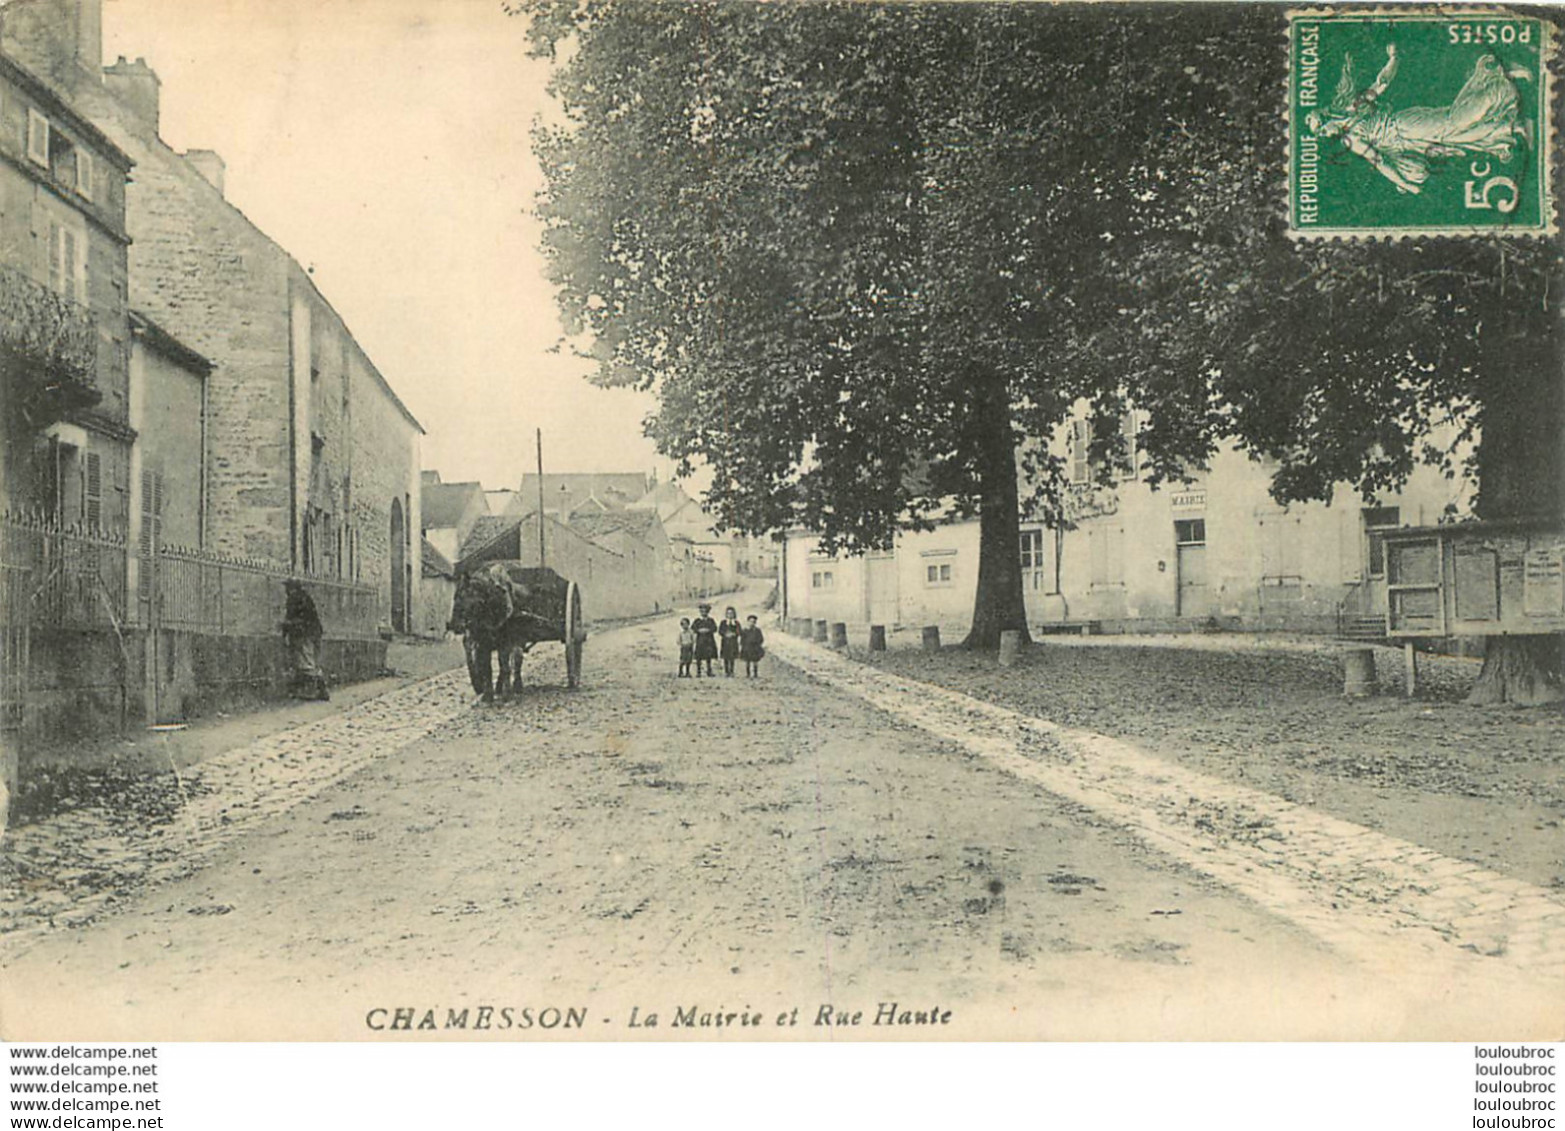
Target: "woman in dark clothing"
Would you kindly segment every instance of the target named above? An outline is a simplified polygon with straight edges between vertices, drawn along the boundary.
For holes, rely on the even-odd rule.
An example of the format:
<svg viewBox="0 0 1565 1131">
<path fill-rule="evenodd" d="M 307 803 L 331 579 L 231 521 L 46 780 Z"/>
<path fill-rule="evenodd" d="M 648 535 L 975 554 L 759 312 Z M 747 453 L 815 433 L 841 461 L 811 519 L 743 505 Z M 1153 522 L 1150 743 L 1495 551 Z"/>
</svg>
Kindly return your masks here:
<svg viewBox="0 0 1565 1131">
<path fill-rule="evenodd" d="M 700 615 L 690 624 L 695 636 L 694 658 L 697 678 L 703 674 L 713 676 L 712 661 L 718 657 L 716 638 L 718 627 L 717 622 L 710 617 L 711 605 L 702 603 L 699 607 Z"/>
<path fill-rule="evenodd" d="M 718 627 L 718 633 L 720 640 L 720 654 L 725 668 L 725 676 L 732 677 L 735 673 L 735 664 L 739 655 L 739 638 L 742 628 L 735 609 L 731 607 L 725 610 L 725 617 Z"/>
<path fill-rule="evenodd" d="M 284 582 L 286 596 L 285 617 L 281 627 L 291 666 L 290 693 L 297 698 L 329 700 L 325 676 L 319 665 L 319 651 L 323 635 L 323 628 L 313 601 L 301 583 L 293 578 Z"/>
</svg>

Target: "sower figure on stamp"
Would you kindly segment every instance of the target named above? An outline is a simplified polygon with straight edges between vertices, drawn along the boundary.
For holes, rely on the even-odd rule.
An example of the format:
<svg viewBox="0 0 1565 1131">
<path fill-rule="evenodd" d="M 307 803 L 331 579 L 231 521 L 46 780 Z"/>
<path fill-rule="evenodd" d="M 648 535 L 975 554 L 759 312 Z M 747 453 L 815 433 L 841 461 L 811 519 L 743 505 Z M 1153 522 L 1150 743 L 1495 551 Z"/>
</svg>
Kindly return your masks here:
<svg viewBox="0 0 1565 1131">
<path fill-rule="evenodd" d="M 285 618 L 281 626 L 291 668 L 289 691 L 294 697 L 319 700 L 329 699 L 325 676 L 319 665 L 319 650 L 323 635 L 322 625 L 313 601 L 301 582 L 290 578 L 285 583 L 286 599 Z"/>
<path fill-rule="evenodd" d="M 1305 118 L 1311 130 L 1323 138 L 1340 136 L 1345 147 L 1367 161 L 1403 194 L 1419 194 L 1429 176 L 1431 159 L 1483 155 L 1509 162 L 1515 145 L 1529 143 L 1528 128 L 1518 116 L 1518 92 L 1513 80 L 1533 80 L 1531 72 L 1519 66 L 1503 67 L 1493 54 L 1485 54 L 1475 62 L 1467 80 L 1448 107 L 1411 107 L 1392 113 L 1380 101 L 1398 71 L 1399 57 L 1395 45 L 1387 46 L 1387 61 L 1373 83 L 1357 92 L 1352 55 L 1346 55 L 1335 98 L 1325 115 L 1314 111 Z"/>
<path fill-rule="evenodd" d="M 700 604 L 699 609 L 700 615 L 691 623 L 691 628 L 695 635 L 694 656 L 697 677 L 702 675 L 713 676 L 712 663 L 718 656 L 716 637 L 718 626 L 716 621 L 710 617 L 711 604 Z"/>
</svg>

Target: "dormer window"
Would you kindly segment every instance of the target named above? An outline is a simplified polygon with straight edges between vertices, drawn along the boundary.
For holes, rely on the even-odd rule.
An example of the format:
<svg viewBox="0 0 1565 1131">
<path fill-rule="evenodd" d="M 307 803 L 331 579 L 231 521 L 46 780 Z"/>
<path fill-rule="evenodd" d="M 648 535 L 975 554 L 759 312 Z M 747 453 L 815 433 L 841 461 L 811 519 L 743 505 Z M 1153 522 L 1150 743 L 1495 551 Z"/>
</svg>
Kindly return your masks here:
<svg viewBox="0 0 1565 1131">
<path fill-rule="evenodd" d="M 47 117 L 30 108 L 28 112 L 27 155 L 32 162 L 47 169 L 57 183 L 74 190 L 85 199 L 93 200 L 96 189 L 95 166 L 90 153 L 79 147 L 51 124 Z"/>
</svg>

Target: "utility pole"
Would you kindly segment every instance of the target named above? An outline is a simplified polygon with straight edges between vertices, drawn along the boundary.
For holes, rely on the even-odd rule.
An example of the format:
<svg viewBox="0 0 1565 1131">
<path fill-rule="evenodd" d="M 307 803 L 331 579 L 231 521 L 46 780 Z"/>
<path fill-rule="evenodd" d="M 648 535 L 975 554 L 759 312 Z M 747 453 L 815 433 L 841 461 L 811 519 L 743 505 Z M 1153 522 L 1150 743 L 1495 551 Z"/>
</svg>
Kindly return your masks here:
<svg viewBox="0 0 1565 1131">
<path fill-rule="evenodd" d="M 537 488 L 537 503 L 539 532 L 540 568 L 545 567 L 544 490 L 541 428 L 537 428 L 536 434 L 538 483 Z"/>
</svg>

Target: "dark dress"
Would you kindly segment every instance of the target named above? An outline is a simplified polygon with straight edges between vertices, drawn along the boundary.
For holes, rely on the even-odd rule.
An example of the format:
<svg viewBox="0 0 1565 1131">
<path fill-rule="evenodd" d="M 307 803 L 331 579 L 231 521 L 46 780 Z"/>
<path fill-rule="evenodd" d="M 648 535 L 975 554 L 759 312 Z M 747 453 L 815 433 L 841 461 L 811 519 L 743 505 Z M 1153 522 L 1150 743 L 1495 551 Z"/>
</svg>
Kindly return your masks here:
<svg viewBox="0 0 1565 1131">
<path fill-rule="evenodd" d="M 720 654 L 725 661 L 737 659 L 740 654 L 740 644 L 739 639 L 743 630 L 739 621 L 725 619 L 718 627 L 718 632 L 721 639 Z"/>
<path fill-rule="evenodd" d="M 740 658 L 747 663 L 757 663 L 764 657 L 764 632 L 758 627 L 746 627 L 740 633 Z"/>
<path fill-rule="evenodd" d="M 692 621 L 691 628 L 696 637 L 694 656 L 696 661 L 716 659 L 718 655 L 716 636 L 718 629 L 717 621 L 708 616 L 702 616 Z"/>
</svg>

